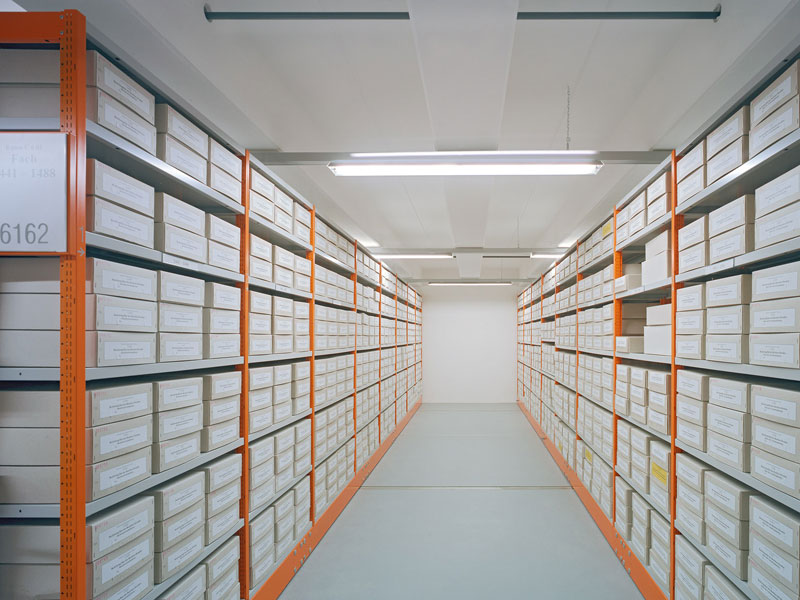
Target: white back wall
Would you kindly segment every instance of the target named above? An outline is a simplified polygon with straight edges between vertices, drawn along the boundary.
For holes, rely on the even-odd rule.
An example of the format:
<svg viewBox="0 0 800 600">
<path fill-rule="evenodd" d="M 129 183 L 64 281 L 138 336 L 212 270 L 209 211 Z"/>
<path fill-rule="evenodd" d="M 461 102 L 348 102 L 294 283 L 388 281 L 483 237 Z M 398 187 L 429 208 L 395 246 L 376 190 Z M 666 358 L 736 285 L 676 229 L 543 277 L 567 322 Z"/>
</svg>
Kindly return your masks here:
<svg viewBox="0 0 800 600">
<path fill-rule="evenodd" d="M 423 401 L 430 403 L 493 403 L 514 402 L 516 391 L 516 286 L 500 287 L 428 287 L 423 288 Z"/>
</svg>

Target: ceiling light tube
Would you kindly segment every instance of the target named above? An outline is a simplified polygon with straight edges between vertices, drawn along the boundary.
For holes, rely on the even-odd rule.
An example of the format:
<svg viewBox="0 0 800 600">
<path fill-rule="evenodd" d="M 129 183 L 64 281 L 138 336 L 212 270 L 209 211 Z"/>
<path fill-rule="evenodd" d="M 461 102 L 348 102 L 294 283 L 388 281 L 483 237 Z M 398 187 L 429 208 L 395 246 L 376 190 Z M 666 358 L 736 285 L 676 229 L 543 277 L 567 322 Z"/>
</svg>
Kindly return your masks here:
<svg viewBox="0 0 800 600">
<path fill-rule="evenodd" d="M 493 286 L 507 286 L 512 285 L 512 282 L 507 282 L 428 282 L 428 285 L 433 286 L 439 286 L 443 287 L 448 286 Z"/>
<path fill-rule="evenodd" d="M 452 259 L 454 254 L 423 254 L 419 253 L 417 254 L 373 254 L 373 258 L 377 260 L 398 259 Z"/>
<path fill-rule="evenodd" d="M 518 175 L 585 175 L 597 173 L 602 166 L 594 151 L 517 151 L 477 152 L 467 151 L 463 152 L 407 152 L 385 153 L 354 153 L 350 159 L 338 160 L 328 163 L 329 169 L 337 176 L 495 176 Z"/>
</svg>

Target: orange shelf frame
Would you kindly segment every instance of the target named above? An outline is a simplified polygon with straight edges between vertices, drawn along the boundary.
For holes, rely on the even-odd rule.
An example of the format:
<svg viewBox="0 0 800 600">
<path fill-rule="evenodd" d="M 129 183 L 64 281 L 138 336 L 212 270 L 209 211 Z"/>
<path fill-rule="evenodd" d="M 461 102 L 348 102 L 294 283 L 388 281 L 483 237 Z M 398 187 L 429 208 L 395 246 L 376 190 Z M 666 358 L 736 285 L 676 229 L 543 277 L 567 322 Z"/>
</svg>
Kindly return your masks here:
<svg viewBox="0 0 800 600">
<path fill-rule="evenodd" d="M 60 261 L 60 397 L 60 597 L 66 600 L 85 600 L 87 593 L 85 558 L 86 503 L 85 482 L 85 293 L 86 246 L 85 238 L 86 132 L 86 59 L 87 43 L 85 18 L 79 11 L 67 10 L 62 12 L 0 13 L 0 43 L 13 45 L 34 44 L 54 44 L 60 49 L 60 131 L 67 134 L 68 159 L 67 172 L 67 250 L 63 253 L 2 253 L 3 255 L 58 256 Z M 421 394 L 418 402 L 409 410 L 366 463 L 322 515 L 315 515 L 314 487 L 315 465 L 312 461 L 311 507 L 309 515 L 314 525 L 256 593 L 257 598 L 276 598 L 282 591 L 419 408 L 422 401 Z M 242 292 L 240 322 L 242 364 L 234 367 L 243 374 L 239 415 L 247 415 L 249 406 L 249 253 L 250 231 L 250 154 L 247 150 L 242 158 L 242 185 L 241 196 L 244 212 L 235 218 L 241 234 L 240 271 L 244 280 L 236 285 Z M 240 434 L 245 444 L 236 450 L 242 457 L 242 495 L 239 506 L 244 525 L 237 533 L 240 545 L 239 575 L 241 598 L 250 597 L 249 522 L 249 468 L 248 463 L 249 419 L 240 417 Z M 311 261 L 310 346 L 311 377 L 314 377 L 315 234 L 317 218 L 315 208 L 311 206 L 311 249 L 305 256 Z M 312 385 L 311 397 L 312 447 L 314 443 L 315 397 Z M 352 273 L 354 308 L 357 312 L 357 272 Z M 354 365 L 353 396 L 356 392 L 357 347 L 353 351 Z M 395 371 L 397 366 L 397 317 L 395 313 Z M 354 439 L 357 431 L 357 409 L 354 401 Z M 414 384 L 421 380 L 415 364 Z M 412 289 L 416 305 L 418 294 Z"/>
</svg>

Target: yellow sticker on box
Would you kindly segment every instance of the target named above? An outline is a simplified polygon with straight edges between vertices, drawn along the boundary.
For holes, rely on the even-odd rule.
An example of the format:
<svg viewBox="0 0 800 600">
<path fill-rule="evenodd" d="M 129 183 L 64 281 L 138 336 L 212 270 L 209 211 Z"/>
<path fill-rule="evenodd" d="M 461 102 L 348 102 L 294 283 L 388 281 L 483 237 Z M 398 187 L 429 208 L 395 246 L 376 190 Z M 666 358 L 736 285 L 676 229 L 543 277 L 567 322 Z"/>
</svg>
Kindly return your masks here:
<svg viewBox="0 0 800 600">
<path fill-rule="evenodd" d="M 655 463 L 651 462 L 651 475 L 659 481 L 665 486 L 667 485 L 668 473 L 664 468 Z"/>
</svg>

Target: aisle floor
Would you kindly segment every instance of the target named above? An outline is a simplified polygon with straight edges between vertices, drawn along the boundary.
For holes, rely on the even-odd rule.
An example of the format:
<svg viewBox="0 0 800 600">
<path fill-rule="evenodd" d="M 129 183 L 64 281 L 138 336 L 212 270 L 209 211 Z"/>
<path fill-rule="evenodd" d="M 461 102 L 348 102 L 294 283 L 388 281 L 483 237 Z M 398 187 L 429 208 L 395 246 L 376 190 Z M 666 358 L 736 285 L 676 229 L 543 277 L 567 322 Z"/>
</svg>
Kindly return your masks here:
<svg viewBox="0 0 800 600">
<path fill-rule="evenodd" d="M 642 597 L 564 477 L 516 404 L 444 404 L 424 403 L 281 596 L 281 600 L 486 599 L 564 599 L 581 598 L 626 600 Z"/>
</svg>

